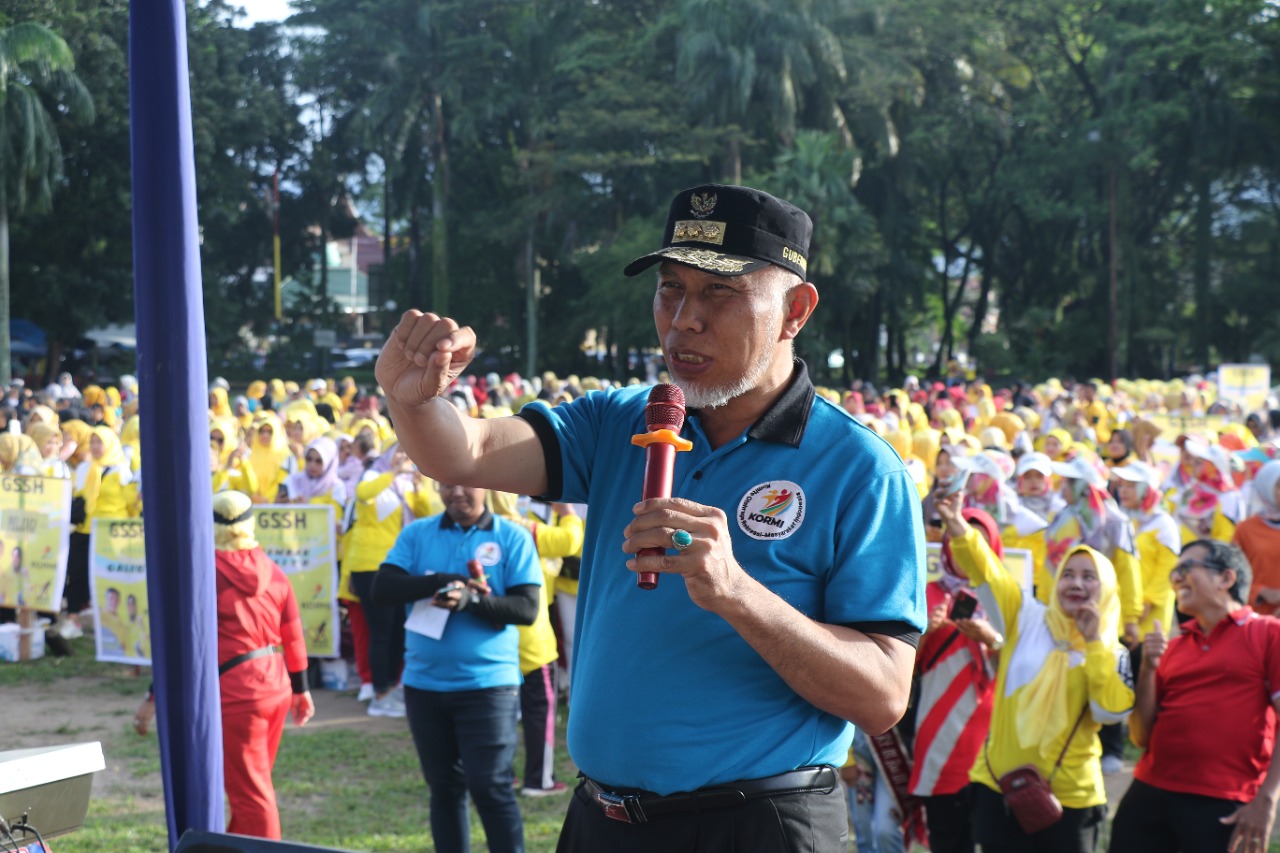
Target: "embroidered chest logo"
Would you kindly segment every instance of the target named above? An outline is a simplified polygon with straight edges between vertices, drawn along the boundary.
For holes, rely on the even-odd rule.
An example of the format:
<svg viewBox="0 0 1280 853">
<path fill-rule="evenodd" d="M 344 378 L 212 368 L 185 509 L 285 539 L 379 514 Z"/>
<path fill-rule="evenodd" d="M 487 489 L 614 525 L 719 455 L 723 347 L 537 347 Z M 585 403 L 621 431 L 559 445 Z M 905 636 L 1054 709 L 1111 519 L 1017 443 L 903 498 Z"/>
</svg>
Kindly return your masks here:
<svg viewBox="0 0 1280 853">
<path fill-rule="evenodd" d="M 791 481 L 779 481 L 775 480 L 759 484 L 748 491 L 741 500 L 737 512 L 737 521 L 743 532 L 757 540 L 774 540 L 787 538 L 798 529 L 803 521 L 805 512 L 805 495 L 799 485 Z"/>
<path fill-rule="evenodd" d="M 497 542 L 486 542 L 477 546 L 474 556 L 475 560 L 485 567 L 492 567 L 498 565 L 502 558 L 502 550 L 500 546 Z"/>
</svg>

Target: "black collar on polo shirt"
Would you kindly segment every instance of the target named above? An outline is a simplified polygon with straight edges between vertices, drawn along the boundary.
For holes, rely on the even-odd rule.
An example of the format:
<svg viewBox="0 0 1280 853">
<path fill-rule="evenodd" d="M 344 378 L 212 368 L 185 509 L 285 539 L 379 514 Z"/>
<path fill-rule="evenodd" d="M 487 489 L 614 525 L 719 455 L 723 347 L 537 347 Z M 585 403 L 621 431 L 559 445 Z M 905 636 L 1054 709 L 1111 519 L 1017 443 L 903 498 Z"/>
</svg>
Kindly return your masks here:
<svg viewBox="0 0 1280 853">
<path fill-rule="evenodd" d="M 487 531 L 492 529 L 494 525 L 494 521 L 492 513 L 486 508 L 476 523 L 470 527 L 464 527 L 456 522 L 449 516 L 447 512 L 442 513 L 440 525 L 442 529 L 459 529 L 465 532 L 471 529 L 478 529 Z"/>
<path fill-rule="evenodd" d="M 808 376 L 805 362 L 795 357 L 792 376 L 787 387 L 782 394 L 747 432 L 748 438 L 799 447 L 805 432 L 815 396 L 815 390 Z"/>
</svg>

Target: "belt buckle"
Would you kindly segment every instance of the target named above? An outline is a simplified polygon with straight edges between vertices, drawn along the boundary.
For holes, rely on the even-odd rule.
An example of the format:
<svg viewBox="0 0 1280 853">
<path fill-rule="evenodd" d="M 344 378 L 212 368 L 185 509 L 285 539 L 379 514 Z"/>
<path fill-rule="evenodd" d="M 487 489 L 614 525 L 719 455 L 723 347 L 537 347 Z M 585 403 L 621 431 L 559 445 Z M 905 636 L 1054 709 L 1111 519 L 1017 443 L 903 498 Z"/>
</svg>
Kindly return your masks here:
<svg viewBox="0 0 1280 853">
<path fill-rule="evenodd" d="M 645 823 L 647 819 L 639 803 L 639 798 L 634 795 L 618 795 L 599 789 L 594 796 L 597 803 L 601 808 L 605 816 L 611 819 L 628 823 Z"/>
</svg>

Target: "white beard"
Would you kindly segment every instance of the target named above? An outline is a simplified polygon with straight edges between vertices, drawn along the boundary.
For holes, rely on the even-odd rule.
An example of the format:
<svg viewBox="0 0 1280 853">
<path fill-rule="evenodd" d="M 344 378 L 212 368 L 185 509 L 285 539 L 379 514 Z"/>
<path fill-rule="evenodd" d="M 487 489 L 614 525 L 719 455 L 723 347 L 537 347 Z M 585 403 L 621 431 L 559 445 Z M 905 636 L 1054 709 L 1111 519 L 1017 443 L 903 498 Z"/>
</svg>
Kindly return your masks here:
<svg viewBox="0 0 1280 853">
<path fill-rule="evenodd" d="M 673 377 L 672 381 L 685 393 L 685 404 L 688 408 L 703 409 L 713 409 L 723 407 L 733 400 L 755 389 L 766 375 L 771 367 L 774 353 L 771 349 L 766 349 L 756 363 L 750 366 L 748 372 L 732 383 L 716 387 L 708 387 L 699 385 Z"/>
</svg>

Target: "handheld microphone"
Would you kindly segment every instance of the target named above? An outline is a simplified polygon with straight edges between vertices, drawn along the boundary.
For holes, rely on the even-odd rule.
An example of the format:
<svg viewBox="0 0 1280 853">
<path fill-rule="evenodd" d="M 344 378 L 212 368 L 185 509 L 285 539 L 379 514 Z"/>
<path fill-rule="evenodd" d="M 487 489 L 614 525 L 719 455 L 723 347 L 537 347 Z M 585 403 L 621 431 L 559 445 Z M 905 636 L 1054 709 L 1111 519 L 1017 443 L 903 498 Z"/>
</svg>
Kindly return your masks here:
<svg viewBox="0 0 1280 853">
<path fill-rule="evenodd" d="M 651 389 L 645 409 L 646 433 L 634 435 L 630 442 L 645 449 L 646 461 L 641 500 L 671 496 L 675 452 L 692 450 L 692 443 L 682 438 L 678 434 L 685 421 L 684 393 L 679 387 L 668 384 L 658 384 Z M 653 572 L 639 572 L 636 584 L 642 589 L 649 590 L 656 588 L 660 576 Z M 662 555 L 666 549 L 656 547 L 641 549 L 636 556 Z"/>
</svg>

